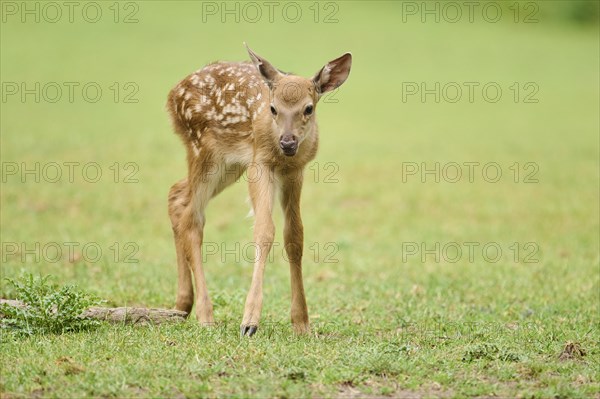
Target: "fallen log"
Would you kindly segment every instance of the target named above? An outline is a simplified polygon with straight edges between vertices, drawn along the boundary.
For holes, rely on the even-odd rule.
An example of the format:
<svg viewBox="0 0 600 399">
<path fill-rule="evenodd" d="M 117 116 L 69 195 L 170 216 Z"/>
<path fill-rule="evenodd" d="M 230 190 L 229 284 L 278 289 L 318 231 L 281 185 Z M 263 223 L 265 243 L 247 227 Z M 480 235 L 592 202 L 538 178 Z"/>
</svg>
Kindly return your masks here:
<svg viewBox="0 0 600 399">
<path fill-rule="evenodd" d="M 101 320 L 111 323 L 129 324 L 136 325 L 159 324 L 170 322 L 184 322 L 188 315 L 186 312 L 170 309 L 130 307 L 104 308 L 106 307 L 91 307 L 82 314 L 82 317 Z M 0 299 L 0 305 L 5 304 L 9 306 L 20 307 L 26 307 L 27 305 L 21 301 L 15 300 Z M 0 311 L 0 318 L 4 317 Z"/>
<path fill-rule="evenodd" d="M 83 313 L 83 317 L 103 320 L 111 323 L 140 324 L 159 324 L 167 322 L 184 322 L 188 314 L 186 312 L 169 309 L 129 307 L 108 308 L 98 307 L 92 307 Z"/>
</svg>

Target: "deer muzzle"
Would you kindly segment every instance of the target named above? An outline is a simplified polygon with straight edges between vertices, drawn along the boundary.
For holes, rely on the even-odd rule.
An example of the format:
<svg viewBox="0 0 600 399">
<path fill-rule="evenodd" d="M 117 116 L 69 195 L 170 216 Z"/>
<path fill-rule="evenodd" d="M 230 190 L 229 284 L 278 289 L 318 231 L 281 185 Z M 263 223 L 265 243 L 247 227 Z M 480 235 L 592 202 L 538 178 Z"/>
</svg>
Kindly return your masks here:
<svg viewBox="0 0 600 399">
<path fill-rule="evenodd" d="M 280 137 L 280 147 L 286 156 L 292 156 L 296 154 L 298 147 L 298 141 L 295 135 L 291 134 L 285 134 Z"/>
</svg>

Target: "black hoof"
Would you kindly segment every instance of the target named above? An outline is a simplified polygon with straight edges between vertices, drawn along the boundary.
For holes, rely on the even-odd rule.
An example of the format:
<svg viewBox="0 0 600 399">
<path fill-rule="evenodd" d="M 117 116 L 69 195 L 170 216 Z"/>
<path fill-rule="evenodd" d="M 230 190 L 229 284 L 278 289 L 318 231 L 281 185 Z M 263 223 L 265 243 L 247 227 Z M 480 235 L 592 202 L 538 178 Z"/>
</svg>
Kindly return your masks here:
<svg viewBox="0 0 600 399">
<path fill-rule="evenodd" d="M 250 337 L 255 334 L 258 328 L 258 326 L 252 325 L 246 325 L 248 326 L 242 325 L 240 329 L 240 336 L 242 337 L 246 335 L 249 337 Z"/>
</svg>

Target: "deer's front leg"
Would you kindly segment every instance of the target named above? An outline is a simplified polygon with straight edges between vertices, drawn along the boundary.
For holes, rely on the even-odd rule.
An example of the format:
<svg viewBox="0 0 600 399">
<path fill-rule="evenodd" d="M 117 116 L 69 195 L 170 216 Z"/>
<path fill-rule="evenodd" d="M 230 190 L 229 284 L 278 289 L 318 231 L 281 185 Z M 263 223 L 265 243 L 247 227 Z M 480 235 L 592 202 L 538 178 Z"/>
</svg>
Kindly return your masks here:
<svg viewBox="0 0 600 399">
<path fill-rule="evenodd" d="M 303 284 L 302 271 L 303 237 L 303 227 L 300 210 L 300 199 L 302 184 L 302 171 L 298 170 L 281 177 L 281 204 L 283 209 L 285 221 L 284 228 L 284 242 L 285 248 L 290 264 L 291 290 L 291 319 L 294 331 L 299 334 L 307 333 L 310 331 L 307 308 Z"/>
<path fill-rule="evenodd" d="M 254 234 L 255 256 L 251 286 L 246 299 L 243 318 L 241 326 L 241 335 L 251 336 L 257 331 L 262 307 L 262 297 L 263 279 L 265 264 L 274 239 L 275 229 L 272 217 L 274 190 L 274 176 L 272 168 L 262 165 L 255 165 L 248 169 L 249 186 L 250 196 L 255 215 Z"/>
</svg>

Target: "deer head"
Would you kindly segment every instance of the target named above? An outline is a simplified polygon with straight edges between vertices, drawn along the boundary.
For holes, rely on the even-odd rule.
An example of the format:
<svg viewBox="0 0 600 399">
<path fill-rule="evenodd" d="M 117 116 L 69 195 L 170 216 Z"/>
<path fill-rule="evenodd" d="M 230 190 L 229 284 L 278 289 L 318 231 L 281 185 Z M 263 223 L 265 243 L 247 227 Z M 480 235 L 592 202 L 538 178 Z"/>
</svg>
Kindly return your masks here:
<svg viewBox="0 0 600 399">
<path fill-rule="evenodd" d="M 322 95 L 338 87 L 344 83 L 350 73 L 352 58 L 351 53 L 346 53 L 340 57 L 329 62 L 324 66 L 311 78 L 307 78 L 285 73 L 272 66 L 268 61 L 254 52 L 246 46 L 249 56 L 270 90 L 270 110 L 273 120 L 273 129 L 274 138 L 285 156 L 294 156 L 303 140 L 314 131 L 316 107 L 318 101 Z"/>
</svg>

